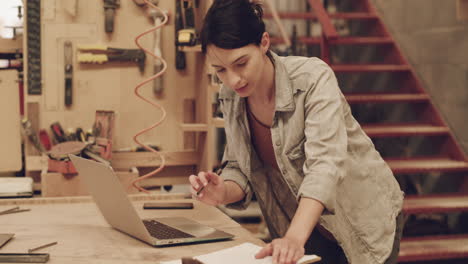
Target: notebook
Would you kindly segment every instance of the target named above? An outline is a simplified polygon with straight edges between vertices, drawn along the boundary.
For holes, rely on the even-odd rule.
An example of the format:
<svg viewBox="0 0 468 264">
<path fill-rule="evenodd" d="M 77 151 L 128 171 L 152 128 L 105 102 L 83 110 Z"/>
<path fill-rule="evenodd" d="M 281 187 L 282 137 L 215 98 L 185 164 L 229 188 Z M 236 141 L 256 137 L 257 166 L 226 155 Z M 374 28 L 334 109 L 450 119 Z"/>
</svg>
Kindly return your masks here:
<svg viewBox="0 0 468 264">
<path fill-rule="evenodd" d="M 205 264 L 237 264 L 241 263 L 258 264 L 272 264 L 272 257 L 270 256 L 263 259 L 255 259 L 255 254 L 259 252 L 263 248 L 251 243 L 243 243 L 243 244 L 229 248 L 217 251 L 207 254 L 194 257 L 193 258 L 198 260 Z M 321 258 L 315 255 L 306 255 L 300 259 L 297 263 L 300 264 L 306 264 L 318 262 Z M 183 262 L 180 260 L 175 260 L 171 261 L 161 262 L 161 264 L 180 264 Z"/>
</svg>

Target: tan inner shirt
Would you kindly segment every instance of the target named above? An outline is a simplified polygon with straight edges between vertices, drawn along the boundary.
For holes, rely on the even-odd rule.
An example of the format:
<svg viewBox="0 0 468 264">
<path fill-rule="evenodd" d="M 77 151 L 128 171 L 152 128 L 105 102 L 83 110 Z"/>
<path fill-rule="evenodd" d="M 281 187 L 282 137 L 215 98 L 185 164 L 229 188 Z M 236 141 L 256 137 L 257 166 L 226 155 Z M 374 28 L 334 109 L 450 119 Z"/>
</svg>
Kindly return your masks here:
<svg viewBox="0 0 468 264">
<path fill-rule="evenodd" d="M 269 223 L 271 233 L 273 228 L 275 229 L 273 237 L 280 237 L 284 235 L 292 219 L 293 215 L 290 214 L 297 209 L 298 204 L 294 194 L 277 196 L 278 192 L 285 194 L 284 189 L 285 183 L 282 177 L 275 157 L 270 127 L 259 121 L 251 111 L 246 101 L 246 108 L 247 112 L 252 144 L 256 152 L 258 157 L 263 163 L 268 165 L 276 171 L 267 176 L 271 177 L 269 180 L 273 195 L 269 199 L 265 197 L 257 197 L 260 199 L 264 199 L 263 203 L 268 204 L 269 212 L 263 212 L 268 215 L 265 217 L 271 221 L 276 221 L 276 223 Z M 319 224 L 316 225 L 320 233 L 328 239 L 332 241 L 336 241 L 332 234 L 329 232 Z M 289 210 L 281 210 L 284 206 L 289 207 Z M 279 224 L 280 228 L 274 228 Z M 283 214 L 282 218 L 277 216 Z M 272 215 L 275 215 L 278 217 L 272 217 Z M 287 211 L 291 212 L 288 215 Z"/>
<path fill-rule="evenodd" d="M 249 124 L 251 135 L 251 140 L 255 150 L 258 155 L 260 160 L 265 164 L 267 164 L 279 171 L 280 171 L 275 156 L 271 134 L 270 127 L 266 125 L 259 121 L 251 111 L 246 101 L 246 108 L 248 115 Z"/>
</svg>

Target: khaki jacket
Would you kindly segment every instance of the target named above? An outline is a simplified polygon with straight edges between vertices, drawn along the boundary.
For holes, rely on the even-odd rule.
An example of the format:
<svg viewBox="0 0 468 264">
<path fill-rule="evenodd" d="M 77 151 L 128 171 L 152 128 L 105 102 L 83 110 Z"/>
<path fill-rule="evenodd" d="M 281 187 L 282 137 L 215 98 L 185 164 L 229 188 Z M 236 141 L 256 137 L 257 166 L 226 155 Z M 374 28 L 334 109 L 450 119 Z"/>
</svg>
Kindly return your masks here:
<svg viewBox="0 0 468 264">
<path fill-rule="evenodd" d="M 339 88 L 335 75 L 329 66 L 318 58 L 292 57 L 280 57 L 272 53 L 275 69 L 276 104 L 271 133 L 276 160 L 289 190 L 296 195 L 296 199 L 303 197 L 316 199 L 325 205 L 325 210 L 320 219 L 320 224 L 334 236 L 344 251 L 349 262 L 358 264 L 373 263 L 384 263 L 392 250 L 396 224 L 396 218 L 402 208 L 403 194 L 390 169 L 375 148 L 372 142 L 351 114 L 350 108 Z M 228 206 L 240 209 L 245 208 L 251 200 L 253 193 L 251 179 L 256 177 L 252 162 L 252 150 L 245 106 L 246 101 L 229 88 L 222 85 L 220 92 L 220 102 L 224 117 L 227 142 L 224 158 L 228 163 L 221 176 L 226 180 L 235 181 L 246 193 L 244 200 Z"/>
</svg>

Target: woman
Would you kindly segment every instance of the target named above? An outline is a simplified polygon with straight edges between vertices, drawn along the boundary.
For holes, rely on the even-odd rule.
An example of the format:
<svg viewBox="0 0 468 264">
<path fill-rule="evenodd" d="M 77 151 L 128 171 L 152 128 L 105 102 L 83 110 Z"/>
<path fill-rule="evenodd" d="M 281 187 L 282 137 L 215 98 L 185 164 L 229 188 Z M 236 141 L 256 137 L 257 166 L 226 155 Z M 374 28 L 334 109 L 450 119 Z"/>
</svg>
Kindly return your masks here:
<svg viewBox="0 0 468 264">
<path fill-rule="evenodd" d="M 402 226 L 401 210 L 403 195 L 391 171 L 352 115 L 349 107 L 338 86 L 337 81 L 330 67 L 317 58 L 291 57 L 280 57 L 269 50 L 270 40 L 262 19 L 262 10 L 260 6 L 247 0 L 216 0 L 206 15 L 201 35 L 202 49 L 223 84 L 220 91 L 220 102 L 224 115 L 227 144 L 224 156 L 227 166 L 220 175 L 210 172 L 203 172 L 189 177 L 194 198 L 211 205 L 221 205 L 241 209 L 246 207 L 255 193 L 273 240 L 254 257 L 259 258 L 272 255 L 274 263 L 294 263 L 306 253 L 320 255 L 324 263 L 396 263 Z"/>
</svg>

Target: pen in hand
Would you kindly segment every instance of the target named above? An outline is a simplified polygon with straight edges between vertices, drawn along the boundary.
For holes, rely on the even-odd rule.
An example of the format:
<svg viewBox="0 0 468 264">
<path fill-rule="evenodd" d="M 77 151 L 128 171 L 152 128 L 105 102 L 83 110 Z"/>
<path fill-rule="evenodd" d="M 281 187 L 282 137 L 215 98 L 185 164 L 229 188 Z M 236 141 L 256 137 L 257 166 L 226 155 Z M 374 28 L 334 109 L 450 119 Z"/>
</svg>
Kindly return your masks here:
<svg viewBox="0 0 468 264">
<path fill-rule="evenodd" d="M 225 167 L 227 165 L 228 161 L 227 160 L 223 162 L 220 167 L 216 170 L 216 174 L 219 176 L 222 172 L 222 171 Z M 199 195 L 204 189 L 206 185 L 202 186 L 197 192 L 196 195 L 199 196 Z M 206 183 L 209 184 L 209 181 Z"/>
</svg>

